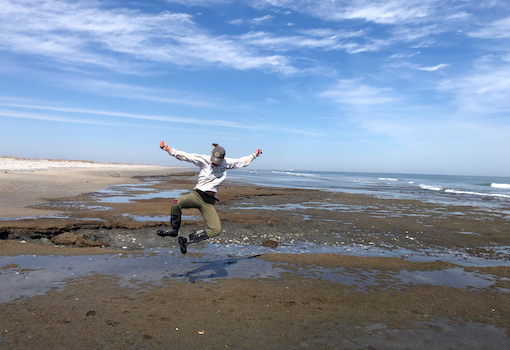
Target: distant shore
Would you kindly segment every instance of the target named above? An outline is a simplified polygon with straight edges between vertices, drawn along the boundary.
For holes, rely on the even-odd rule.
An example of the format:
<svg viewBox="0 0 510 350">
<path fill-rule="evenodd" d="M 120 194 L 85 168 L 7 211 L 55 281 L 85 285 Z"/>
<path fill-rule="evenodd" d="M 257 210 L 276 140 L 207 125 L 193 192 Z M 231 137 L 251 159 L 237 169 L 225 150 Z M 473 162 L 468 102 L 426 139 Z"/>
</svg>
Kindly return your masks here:
<svg viewBox="0 0 510 350">
<path fill-rule="evenodd" d="M 43 159 L 35 158 L 35 159 L 6 156 L 2 156 L 0 159 L 0 171 L 30 171 L 43 170 L 66 169 L 132 169 L 130 170 L 139 169 L 148 169 L 167 168 L 159 166 L 144 164 L 129 164 L 121 163 L 97 162 L 86 160 L 75 160 L 53 159 Z"/>
<path fill-rule="evenodd" d="M 81 193 L 93 192 L 114 184 L 133 183 L 137 182 L 134 176 L 151 175 L 166 175 L 186 170 L 186 168 L 167 167 L 151 165 L 106 163 L 98 163 L 87 161 L 69 160 L 27 159 L 12 157 L 0 157 L 0 217 L 37 216 L 49 214 L 55 212 L 31 208 L 32 206 L 43 203 L 48 199 L 75 196 Z"/>
</svg>

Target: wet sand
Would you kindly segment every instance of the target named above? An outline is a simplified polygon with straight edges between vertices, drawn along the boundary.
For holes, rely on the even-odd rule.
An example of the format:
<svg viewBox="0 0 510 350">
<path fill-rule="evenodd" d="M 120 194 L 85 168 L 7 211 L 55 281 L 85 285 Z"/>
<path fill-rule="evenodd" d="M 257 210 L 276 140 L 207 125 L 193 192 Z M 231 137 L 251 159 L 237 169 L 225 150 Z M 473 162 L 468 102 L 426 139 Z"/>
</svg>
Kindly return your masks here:
<svg viewBox="0 0 510 350">
<path fill-rule="evenodd" d="M 249 186 L 231 181 L 221 188 L 217 207 L 222 223 L 223 234 L 208 243 L 191 246 L 188 255 L 180 255 L 174 238 L 161 238 L 155 235 L 157 228 L 166 227 L 171 195 L 192 189 L 196 179 L 193 172 L 145 173 L 130 179 L 116 177 L 94 187 L 72 193 L 66 190 L 48 196 L 31 194 L 38 200 L 24 209 L 44 212 L 47 217 L 4 217 L 0 222 L 0 274 L 5 300 L 0 303 L 0 349 L 39 348 L 70 349 L 189 349 L 212 348 L 261 349 L 396 349 L 507 349 L 510 345 L 510 307 L 509 220 L 506 216 L 461 207 L 441 206 L 414 201 L 378 199 L 370 196 Z M 78 247 L 54 245 L 49 239 L 66 232 L 78 234 L 92 242 L 107 242 L 110 247 Z M 204 226 L 198 212 L 184 211 L 183 234 Z M 29 173 L 24 183 L 43 184 L 40 177 L 30 179 Z M 123 183 L 103 192 L 102 186 Z M 68 173 L 64 177 L 89 181 Z"/>
</svg>

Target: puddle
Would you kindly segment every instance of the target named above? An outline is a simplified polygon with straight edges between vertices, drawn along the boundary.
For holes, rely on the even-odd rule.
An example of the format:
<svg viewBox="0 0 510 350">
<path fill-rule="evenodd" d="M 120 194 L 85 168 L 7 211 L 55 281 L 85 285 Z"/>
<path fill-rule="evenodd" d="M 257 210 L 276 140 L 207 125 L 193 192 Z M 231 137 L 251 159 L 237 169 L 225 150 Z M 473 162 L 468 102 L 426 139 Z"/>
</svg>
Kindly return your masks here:
<svg viewBox="0 0 510 350">
<path fill-rule="evenodd" d="M 192 283 L 197 280 L 202 279 L 213 282 L 218 278 L 278 278 L 282 269 L 274 268 L 272 263 L 249 256 L 244 257 L 218 256 L 207 255 L 203 257 L 184 256 L 179 252 L 166 250 L 154 255 L 133 255 L 126 253 L 115 255 L 73 256 L 68 257 L 58 256 L 43 256 L 29 255 L 0 258 L 0 287 L 0 303 L 43 294 L 54 288 L 61 290 L 70 279 L 85 277 L 94 274 L 118 275 L 122 286 L 137 286 L 148 283 L 152 285 L 160 285 L 165 279 L 186 280 Z"/>
<path fill-rule="evenodd" d="M 264 210 L 273 211 L 280 210 L 287 211 L 304 210 L 315 209 L 332 211 L 355 212 L 362 212 L 368 209 L 377 209 L 373 207 L 351 206 L 340 204 L 335 204 L 324 202 L 308 202 L 299 204 L 293 203 L 289 203 L 277 205 L 269 205 L 255 206 L 251 203 L 241 203 L 242 206 L 230 208 L 233 210 Z"/>
<path fill-rule="evenodd" d="M 271 248 L 259 247 L 255 255 L 253 249 L 239 249 L 219 244 L 205 244 L 203 248 L 195 251 L 205 255 L 199 257 L 188 255 L 184 256 L 176 249 L 155 248 L 147 251 L 156 254 L 134 255 L 128 252 L 111 255 L 77 256 L 43 256 L 29 255 L 0 258 L 0 302 L 6 302 L 22 298 L 43 294 L 54 288 L 58 289 L 63 288 L 70 279 L 85 277 L 94 274 L 118 275 L 122 286 L 160 285 L 167 280 L 186 280 L 191 283 L 200 280 L 212 282 L 225 278 L 236 278 L 251 279 L 266 278 L 279 279 L 283 272 L 295 273 L 305 278 L 322 279 L 346 285 L 356 285 L 358 292 L 369 286 L 399 288 L 412 284 L 423 284 L 461 288 L 489 288 L 499 281 L 509 280 L 479 273 L 465 271 L 461 268 L 454 268 L 435 271 L 418 271 L 382 272 L 374 270 L 368 272 L 361 269 L 359 274 L 343 268 L 326 268 L 312 265 L 304 269 L 291 264 L 275 263 L 255 258 L 260 254 L 275 252 Z M 237 256 L 231 256 L 232 251 Z M 286 248 L 279 251 L 285 252 Z"/>
<path fill-rule="evenodd" d="M 125 184 L 111 185 L 106 188 L 93 193 L 92 197 L 103 203 L 111 203 L 122 204 L 129 203 L 136 200 L 146 200 L 158 198 L 176 198 L 189 191 L 180 189 L 163 191 L 155 189 L 151 187 L 162 182 L 158 180 L 153 180 L 135 184 Z M 82 209 L 105 210 L 112 209 L 106 207 L 89 205 L 78 202 L 61 202 L 61 206 L 67 206 L 74 209 Z"/>
<path fill-rule="evenodd" d="M 76 210 L 87 210 L 104 211 L 108 211 L 113 209 L 114 208 L 100 205 L 95 205 L 82 202 L 66 201 L 68 202 L 60 202 L 58 207 L 69 210 L 71 209 Z M 44 207 L 44 204 L 39 206 Z"/>
<path fill-rule="evenodd" d="M 377 272 L 379 271 L 368 272 L 362 269 L 355 269 L 360 273 L 352 273 L 353 269 L 312 267 L 314 268 L 307 270 L 299 271 L 298 274 L 306 278 L 327 280 L 345 285 L 357 286 L 356 290 L 362 292 L 366 290 L 366 287 L 375 287 L 381 290 L 390 289 L 385 287 L 388 283 L 392 289 L 403 288 L 407 286 L 420 284 L 427 285 L 453 287 L 463 289 L 472 289 L 487 288 L 493 286 L 498 280 L 494 277 L 472 272 L 467 272 L 461 268 L 453 268 L 434 271 L 412 271 L 403 270 L 399 272 Z M 499 292 L 510 292 L 510 290 L 498 288 Z M 509 281 L 509 279 L 502 278 L 501 280 Z"/>
<path fill-rule="evenodd" d="M 207 252 L 217 254 L 227 254 L 235 252 L 235 254 L 250 255 L 263 254 L 268 252 L 292 254 L 333 254 L 348 255 L 364 257 L 394 257 L 406 260 L 420 262 L 434 262 L 438 260 L 468 267 L 477 267 L 510 266 L 510 246 L 487 248 L 493 251 L 490 256 L 474 256 L 464 252 L 439 247 L 433 248 L 422 248 L 418 251 L 400 247 L 395 249 L 394 246 L 376 246 L 368 243 L 364 244 L 345 244 L 342 242 L 325 242 L 319 243 L 312 241 L 303 241 L 293 240 L 280 242 L 277 247 L 269 251 L 264 247 L 260 245 L 254 244 L 249 239 L 244 242 L 242 237 L 236 240 L 243 243 L 224 241 L 220 238 L 220 243 L 216 244 L 198 245 L 192 248 L 198 251 L 207 250 Z M 144 248 L 150 248 L 147 244 Z"/>
<path fill-rule="evenodd" d="M 123 217 L 124 216 L 138 222 L 162 221 L 169 221 L 170 217 L 170 215 L 155 216 L 144 216 L 128 214 L 123 214 Z M 182 220 L 184 221 L 188 220 L 189 221 L 198 221 L 203 220 L 201 217 L 193 215 L 182 215 Z"/>
<path fill-rule="evenodd" d="M 13 221 L 28 220 L 32 220 L 44 218 L 53 219 L 65 219 L 69 218 L 68 216 L 58 215 L 44 215 L 40 216 L 36 216 L 18 217 L 0 217 L 0 221 Z"/>
<path fill-rule="evenodd" d="M 135 187 L 135 186 L 126 187 L 125 185 L 113 185 L 104 190 L 97 191 L 93 195 L 93 197 L 104 203 L 126 204 L 136 200 L 148 200 L 158 198 L 162 198 L 169 199 L 176 198 L 188 192 L 187 190 L 178 190 L 158 191 L 151 188 L 146 188 L 139 186 Z M 129 193 L 134 192 L 136 193 Z"/>
</svg>

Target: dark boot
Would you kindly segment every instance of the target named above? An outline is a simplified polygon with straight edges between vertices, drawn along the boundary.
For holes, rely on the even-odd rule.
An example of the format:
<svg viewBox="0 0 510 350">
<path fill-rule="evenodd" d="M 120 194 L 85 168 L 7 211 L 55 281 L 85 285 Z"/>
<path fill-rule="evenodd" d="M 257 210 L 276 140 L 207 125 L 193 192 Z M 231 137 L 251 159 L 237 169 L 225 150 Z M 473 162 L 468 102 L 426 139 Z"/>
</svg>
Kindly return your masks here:
<svg viewBox="0 0 510 350">
<path fill-rule="evenodd" d="M 181 224 L 181 215 L 171 215 L 170 222 L 170 226 L 171 226 L 169 230 L 158 230 L 157 233 L 160 236 L 164 237 L 168 236 L 172 237 L 176 237 L 178 236 L 178 232 Z"/>
<path fill-rule="evenodd" d="M 187 238 L 181 236 L 181 237 L 178 238 L 178 241 L 181 253 L 184 254 L 188 253 L 187 252 L 188 241 Z"/>
<path fill-rule="evenodd" d="M 187 246 L 192 243 L 195 243 L 206 240 L 209 238 L 205 230 L 199 230 L 189 235 L 189 241 L 184 237 L 179 237 L 178 240 L 180 249 L 182 254 L 186 254 L 187 252 Z"/>
<path fill-rule="evenodd" d="M 205 230 L 199 230 L 189 235 L 189 243 L 195 243 L 209 239 L 209 238 Z"/>
</svg>

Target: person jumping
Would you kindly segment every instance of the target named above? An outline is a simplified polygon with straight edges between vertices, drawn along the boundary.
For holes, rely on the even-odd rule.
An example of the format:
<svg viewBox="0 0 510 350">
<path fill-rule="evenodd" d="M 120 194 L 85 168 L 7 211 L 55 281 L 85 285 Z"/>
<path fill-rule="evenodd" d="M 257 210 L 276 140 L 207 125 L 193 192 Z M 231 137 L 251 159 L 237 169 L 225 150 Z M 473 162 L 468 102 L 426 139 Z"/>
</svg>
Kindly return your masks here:
<svg viewBox="0 0 510 350">
<path fill-rule="evenodd" d="M 217 144 L 213 144 L 214 148 L 211 156 L 183 152 L 169 147 L 165 141 L 161 141 L 159 147 L 181 161 L 186 161 L 192 163 L 200 168 L 198 178 L 198 182 L 191 193 L 182 196 L 174 200 L 171 205 L 170 226 L 169 230 L 158 230 L 157 234 L 163 237 L 168 236 L 173 237 L 177 237 L 181 222 L 182 209 L 187 208 L 195 208 L 199 209 L 205 220 L 206 226 L 205 230 L 199 230 L 190 234 L 188 238 L 181 236 L 178 239 L 181 253 L 186 254 L 188 245 L 192 243 L 200 242 L 219 235 L 221 232 L 221 224 L 214 205 L 217 200 L 216 196 L 219 187 L 226 177 L 228 169 L 234 169 L 248 166 L 255 158 L 262 154 L 262 150 L 258 148 L 254 153 L 247 156 L 236 159 L 226 158 L 226 154 L 225 149 Z"/>
</svg>

